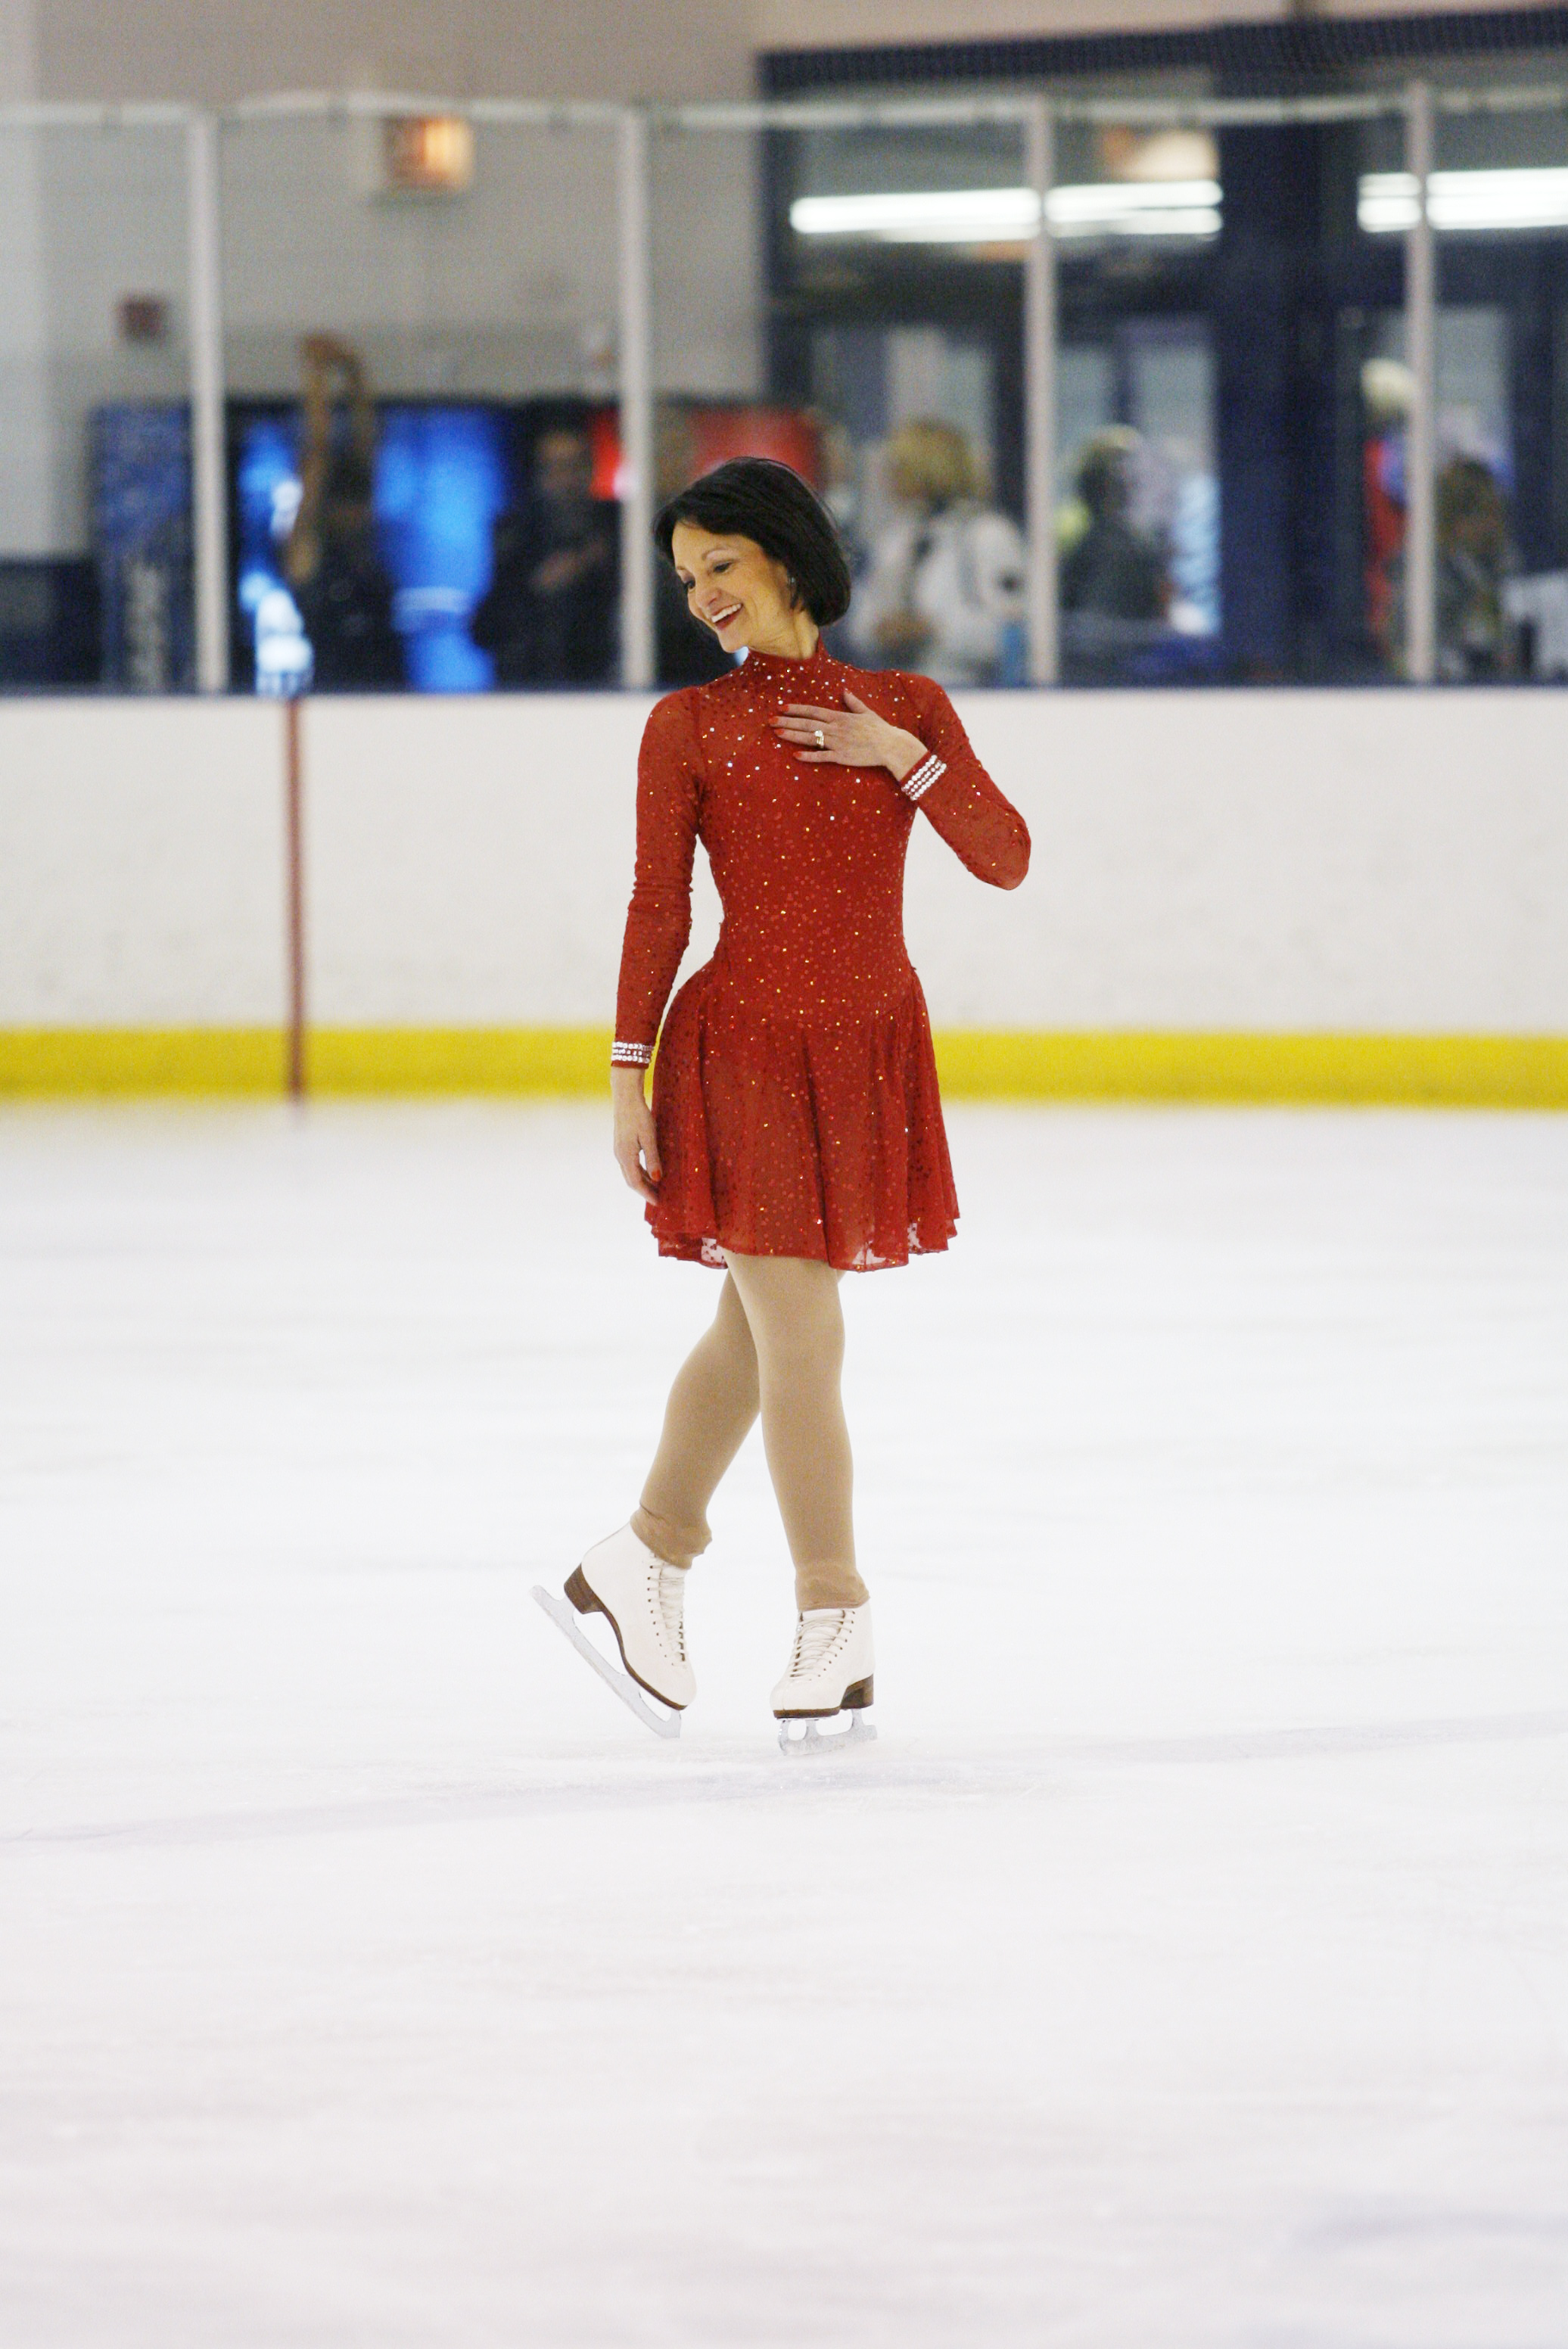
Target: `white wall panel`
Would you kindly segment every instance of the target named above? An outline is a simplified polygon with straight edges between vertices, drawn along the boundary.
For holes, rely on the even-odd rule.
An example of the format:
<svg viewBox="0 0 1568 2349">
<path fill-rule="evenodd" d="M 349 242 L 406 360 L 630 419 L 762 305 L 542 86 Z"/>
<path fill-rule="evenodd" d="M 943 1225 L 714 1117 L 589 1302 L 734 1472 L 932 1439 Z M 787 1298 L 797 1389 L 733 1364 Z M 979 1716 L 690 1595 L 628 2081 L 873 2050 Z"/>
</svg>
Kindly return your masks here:
<svg viewBox="0 0 1568 2349">
<path fill-rule="evenodd" d="M 978 747 L 1025 811 L 1036 840 L 1036 867 L 1021 892 L 1003 896 L 971 880 L 921 823 L 912 857 L 908 934 L 938 1025 L 1021 1029 L 1191 1028 L 1568 1033 L 1568 694 L 972 695 L 962 705 Z M 310 705 L 304 729 L 311 1010 L 326 1026 L 603 1025 L 611 1021 L 619 935 L 631 878 L 635 752 L 645 699 L 567 695 L 466 700 L 346 699 Z M 0 1024 L 228 1024 L 281 1016 L 283 955 L 282 713 L 256 703 L 26 703 L 0 704 Z M 717 917 L 701 860 L 692 961 L 708 951 Z"/>
<path fill-rule="evenodd" d="M 611 1022 L 622 926 L 633 879 L 635 759 L 648 697 L 551 695 L 525 698 L 319 701 L 309 706 L 305 744 L 312 1016 L 323 1025 L 598 1025 Z M 694 921 L 694 954 L 709 952 L 718 918 L 703 859 L 700 919 Z"/>
<path fill-rule="evenodd" d="M 974 883 L 922 823 L 912 857 L 907 932 L 939 1024 L 1029 1028 L 1180 1027 L 1563 1031 L 1568 1019 L 1568 778 L 1559 781 L 1564 696 L 1278 694 L 967 696 L 963 707 L 979 749 L 1024 810 L 1037 840 L 1034 872 L 1015 897 Z M 645 703 L 599 696 L 524 701 L 315 705 L 310 715 L 316 1015 L 328 1023 L 605 1020 L 632 861 L 632 771 Z"/>
<path fill-rule="evenodd" d="M 214 1027 L 277 1024 L 284 1015 L 284 819 L 280 710 L 260 704 L 95 701 L 0 701 L 0 1024 L 8 1027 Z"/>
<path fill-rule="evenodd" d="M 1035 865 L 1017 904 L 975 907 L 973 885 L 925 832 L 912 860 L 907 930 L 938 1020 L 951 1025 L 1544 1031 L 1568 1029 L 1568 800 L 1562 695 L 1283 693 L 971 695 L 963 709 L 980 753 L 1024 808 L 1035 837 Z"/>
</svg>

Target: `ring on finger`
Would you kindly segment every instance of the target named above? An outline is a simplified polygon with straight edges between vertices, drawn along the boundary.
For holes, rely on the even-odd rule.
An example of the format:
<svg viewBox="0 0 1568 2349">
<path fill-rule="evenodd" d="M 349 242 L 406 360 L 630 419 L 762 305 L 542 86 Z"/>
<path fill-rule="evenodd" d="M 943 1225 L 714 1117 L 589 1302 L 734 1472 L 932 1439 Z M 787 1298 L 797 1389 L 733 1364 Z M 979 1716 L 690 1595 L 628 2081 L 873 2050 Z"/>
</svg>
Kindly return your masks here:
<svg viewBox="0 0 1568 2349">
<path fill-rule="evenodd" d="M 820 750 L 825 748 L 826 739 L 824 730 L 819 726 L 814 730 L 814 738 L 815 747 Z"/>
</svg>

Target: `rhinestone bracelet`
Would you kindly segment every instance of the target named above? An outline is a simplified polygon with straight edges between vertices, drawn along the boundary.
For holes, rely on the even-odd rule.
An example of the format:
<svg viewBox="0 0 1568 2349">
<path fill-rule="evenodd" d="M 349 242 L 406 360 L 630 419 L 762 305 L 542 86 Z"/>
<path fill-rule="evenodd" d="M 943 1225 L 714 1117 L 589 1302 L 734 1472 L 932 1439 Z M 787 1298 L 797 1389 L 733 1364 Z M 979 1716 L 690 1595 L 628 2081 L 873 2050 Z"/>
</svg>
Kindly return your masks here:
<svg viewBox="0 0 1568 2349">
<path fill-rule="evenodd" d="M 917 802 L 931 787 L 946 771 L 945 761 L 933 752 L 905 778 L 900 787 L 904 796 Z"/>
</svg>

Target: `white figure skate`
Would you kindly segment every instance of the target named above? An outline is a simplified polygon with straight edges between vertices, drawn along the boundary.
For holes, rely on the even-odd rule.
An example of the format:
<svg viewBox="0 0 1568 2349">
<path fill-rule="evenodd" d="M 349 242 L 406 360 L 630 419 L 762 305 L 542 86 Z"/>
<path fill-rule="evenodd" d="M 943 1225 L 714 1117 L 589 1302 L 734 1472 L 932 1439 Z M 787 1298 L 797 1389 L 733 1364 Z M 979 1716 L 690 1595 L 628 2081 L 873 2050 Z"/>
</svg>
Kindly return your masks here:
<svg viewBox="0 0 1568 2349">
<path fill-rule="evenodd" d="M 843 1749 L 875 1740 L 876 1729 L 864 1716 L 873 1698 L 873 1653 L 870 1605 L 858 1608 L 810 1609 L 799 1616 L 789 1667 L 772 1692 L 772 1709 L 780 1724 L 779 1745 L 790 1756 Z M 843 1725 L 825 1732 L 820 1724 L 841 1714 L 848 1716 Z"/>
<path fill-rule="evenodd" d="M 678 1738 L 680 1712 L 696 1695 L 695 1677 L 686 1656 L 683 1615 L 686 1570 L 668 1564 L 645 1547 L 628 1525 L 591 1549 L 563 1586 L 565 1601 L 540 1586 L 532 1595 L 562 1633 L 635 1715 L 662 1738 Z M 625 1671 L 620 1672 L 583 1635 L 575 1616 L 603 1615 L 614 1635 Z M 650 1706 L 641 1691 L 657 1702 Z"/>
</svg>

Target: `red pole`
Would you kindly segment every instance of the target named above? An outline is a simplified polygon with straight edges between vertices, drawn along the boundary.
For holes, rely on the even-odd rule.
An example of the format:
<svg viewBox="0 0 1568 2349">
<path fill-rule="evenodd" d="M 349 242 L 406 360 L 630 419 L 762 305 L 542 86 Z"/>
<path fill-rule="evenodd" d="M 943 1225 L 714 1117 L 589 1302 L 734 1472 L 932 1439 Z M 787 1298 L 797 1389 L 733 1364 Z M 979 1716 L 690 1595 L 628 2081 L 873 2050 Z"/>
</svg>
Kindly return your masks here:
<svg viewBox="0 0 1568 2349">
<path fill-rule="evenodd" d="M 305 1045 L 306 1027 L 303 833 L 303 782 L 299 699 L 291 697 L 284 704 L 285 761 L 286 902 L 288 959 L 287 1091 L 292 1101 L 304 1101 L 306 1091 Z"/>
</svg>

